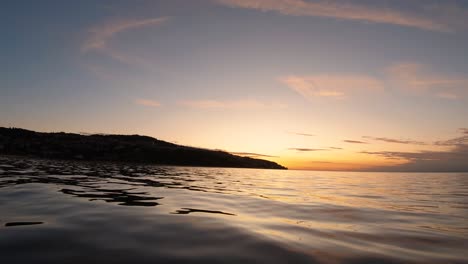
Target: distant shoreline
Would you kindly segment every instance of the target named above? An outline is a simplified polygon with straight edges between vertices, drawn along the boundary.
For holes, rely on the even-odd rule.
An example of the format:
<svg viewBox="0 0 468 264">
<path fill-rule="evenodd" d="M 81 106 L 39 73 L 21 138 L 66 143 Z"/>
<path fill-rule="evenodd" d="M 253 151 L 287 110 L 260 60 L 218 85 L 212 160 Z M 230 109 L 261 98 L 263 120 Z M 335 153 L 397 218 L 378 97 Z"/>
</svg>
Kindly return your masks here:
<svg viewBox="0 0 468 264">
<path fill-rule="evenodd" d="M 61 132 L 57 133 L 46 133 L 17 128 L 6 128 L 0 127 L 0 155 L 8 156 L 60 160 L 74 160 L 94 162 L 107 162 L 132 163 L 167 166 L 202 167 L 237 168 L 272 169 L 288 169 L 272 161 L 235 155 L 224 151 L 204 149 L 178 145 L 146 136 L 134 135 L 109 135 L 95 134 L 87 135 Z"/>
</svg>

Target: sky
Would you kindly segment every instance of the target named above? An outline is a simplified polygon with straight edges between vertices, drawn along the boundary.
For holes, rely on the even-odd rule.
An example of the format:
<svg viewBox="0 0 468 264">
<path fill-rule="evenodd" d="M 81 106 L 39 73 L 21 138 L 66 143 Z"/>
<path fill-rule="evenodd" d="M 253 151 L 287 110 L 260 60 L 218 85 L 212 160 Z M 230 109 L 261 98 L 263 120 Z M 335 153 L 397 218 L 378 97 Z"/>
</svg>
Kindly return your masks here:
<svg viewBox="0 0 468 264">
<path fill-rule="evenodd" d="M 214 149 L 271 160 L 293 169 L 330 170 L 444 171 L 468 171 L 468 5 L 468 1 L 404 0 L 357 1 L 345 0 L 126 0 L 100 1 L 44 0 L 40 1 L 2 0 L 0 12 L 0 126 L 15 127 L 47 132 L 141 134 L 184 145 Z"/>
</svg>

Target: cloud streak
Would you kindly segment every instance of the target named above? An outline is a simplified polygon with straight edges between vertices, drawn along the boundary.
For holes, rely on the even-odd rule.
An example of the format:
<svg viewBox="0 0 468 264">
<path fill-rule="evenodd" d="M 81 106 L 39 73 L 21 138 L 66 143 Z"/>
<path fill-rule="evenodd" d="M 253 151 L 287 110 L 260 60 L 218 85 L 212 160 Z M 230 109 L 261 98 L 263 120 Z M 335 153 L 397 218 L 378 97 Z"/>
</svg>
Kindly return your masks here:
<svg viewBox="0 0 468 264">
<path fill-rule="evenodd" d="M 289 132 L 286 132 L 289 134 L 291 134 L 301 136 L 309 137 L 313 137 L 316 135 L 307 133 Z"/>
<path fill-rule="evenodd" d="M 124 20 L 117 20 L 105 23 L 101 25 L 94 27 L 89 30 L 89 36 L 84 42 L 81 48 L 82 52 L 86 53 L 92 51 L 100 51 L 108 49 L 108 41 L 114 36 L 119 33 L 133 29 L 154 25 L 159 25 L 165 22 L 170 18 L 166 17 L 161 17 L 159 18 L 142 19 Z"/>
<path fill-rule="evenodd" d="M 342 141 L 346 143 L 357 144 L 368 144 L 367 142 L 355 140 L 344 140 Z"/>
<path fill-rule="evenodd" d="M 254 153 L 246 152 L 229 152 L 230 154 L 242 156 L 256 158 L 278 158 L 278 156 L 267 155 L 263 154 Z"/>
<path fill-rule="evenodd" d="M 403 171 L 436 172 L 449 172 L 453 171 L 462 172 L 468 172 L 468 145 L 459 145 L 448 151 L 433 151 L 411 152 L 393 152 L 389 151 L 371 152 L 366 151 L 361 153 L 380 156 L 392 160 L 402 160 L 406 162 L 405 164 L 390 166 L 374 167 L 373 170 L 394 171 Z"/>
<path fill-rule="evenodd" d="M 460 131 L 465 135 L 442 141 L 435 142 L 435 145 L 442 146 L 449 146 L 450 148 L 445 151 L 426 151 L 410 152 L 388 151 L 364 151 L 360 153 L 382 157 L 389 160 L 398 160 L 404 162 L 403 164 L 399 165 L 375 167 L 371 170 L 398 171 L 425 171 L 440 172 L 461 171 L 468 172 L 468 137 L 466 129 L 461 129 Z"/>
<path fill-rule="evenodd" d="M 363 136 L 363 138 L 372 140 L 384 142 L 389 143 L 405 144 L 420 145 L 427 145 L 427 143 L 420 141 L 410 140 L 396 139 L 383 137 L 379 137 Z"/>
<path fill-rule="evenodd" d="M 111 41 L 116 35 L 132 30 L 150 26 L 156 26 L 165 23 L 170 17 L 158 17 L 160 18 L 118 20 L 109 21 L 91 28 L 88 32 L 87 38 L 82 42 L 81 49 L 82 54 L 102 54 L 116 61 L 133 66 L 140 66 L 148 69 L 159 70 L 159 68 L 154 66 L 154 62 L 142 57 L 137 56 L 112 48 Z M 90 70 L 101 77 L 102 69 L 98 72 L 92 69 Z"/>
<path fill-rule="evenodd" d="M 427 96 L 440 98 L 450 100 L 463 99 L 468 97 L 468 77 L 464 74 L 453 74 L 434 71 L 427 65 L 411 62 L 405 62 L 391 65 L 383 69 L 384 76 L 377 78 L 367 75 L 330 73 L 326 74 L 296 75 L 290 75 L 285 77 L 279 78 L 279 81 L 284 84 L 290 89 L 304 98 L 311 101 L 315 98 L 324 97 L 341 99 L 357 95 L 364 95 L 383 91 L 392 87 L 401 91 L 408 95 Z M 386 140 L 389 142 L 393 140 L 396 144 L 398 140 L 379 138 L 382 141 Z"/>
<path fill-rule="evenodd" d="M 294 150 L 300 152 L 308 152 L 323 151 L 329 151 L 329 149 L 323 149 L 307 148 L 290 148 L 287 150 Z"/>
<path fill-rule="evenodd" d="M 353 94 L 361 92 L 376 91 L 381 91 L 385 88 L 383 84 L 380 80 L 364 75 L 329 74 L 318 74 L 314 75 L 310 75 L 304 76 L 292 75 L 280 78 L 280 81 L 292 90 L 308 100 L 311 100 L 316 97 L 344 98 Z"/>
<path fill-rule="evenodd" d="M 440 17 L 434 20 L 434 10 L 430 10 L 425 6 L 421 6 L 419 14 L 414 12 L 408 12 L 388 7 L 374 7 L 367 5 L 354 3 L 350 1 L 330 1 L 318 0 L 314 1 L 294 0 L 213 0 L 216 2 L 223 5 L 234 8 L 252 9 L 267 12 L 267 11 L 279 13 L 283 15 L 298 16 L 305 16 L 326 17 L 347 20 L 368 22 L 395 25 L 414 28 L 431 31 L 447 32 L 451 32 L 452 28 L 446 18 Z M 446 12 L 453 14 L 452 10 L 446 9 Z"/>
<path fill-rule="evenodd" d="M 453 146 L 464 145 L 468 145 L 468 133 L 465 131 L 463 131 L 465 135 L 458 137 L 446 140 L 438 141 L 437 140 L 434 144 L 438 146 Z M 468 159 L 467 162 L 468 164 Z"/>
</svg>

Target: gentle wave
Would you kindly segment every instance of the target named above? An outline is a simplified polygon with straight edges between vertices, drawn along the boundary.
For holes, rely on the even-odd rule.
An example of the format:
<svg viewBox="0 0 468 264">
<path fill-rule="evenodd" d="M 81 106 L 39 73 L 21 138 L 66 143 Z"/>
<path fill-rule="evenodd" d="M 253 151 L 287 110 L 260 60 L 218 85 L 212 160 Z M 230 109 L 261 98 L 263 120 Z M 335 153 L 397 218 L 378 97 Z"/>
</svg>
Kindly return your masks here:
<svg viewBox="0 0 468 264">
<path fill-rule="evenodd" d="M 168 167 L 126 164 L 56 161 L 0 157 L 0 248 L 3 263 L 155 263 L 407 263 L 468 263 L 466 251 L 468 246 L 468 174 L 456 173 L 354 173 L 212 168 Z"/>
</svg>

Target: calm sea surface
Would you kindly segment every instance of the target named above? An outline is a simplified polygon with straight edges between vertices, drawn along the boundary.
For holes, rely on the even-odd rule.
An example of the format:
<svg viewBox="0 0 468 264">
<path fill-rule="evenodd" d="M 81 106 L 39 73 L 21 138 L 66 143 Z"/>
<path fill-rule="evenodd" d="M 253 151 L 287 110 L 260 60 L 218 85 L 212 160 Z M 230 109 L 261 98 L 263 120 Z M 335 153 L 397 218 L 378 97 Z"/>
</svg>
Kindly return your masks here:
<svg viewBox="0 0 468 264">
<path fill-rule="evenodd" d="M 0 263 L 468 263 L 468 173 L 359 173 L 210 168 L 170 167 L 78 162 L 50 161 L 0 157 Z"/>
</svg>

